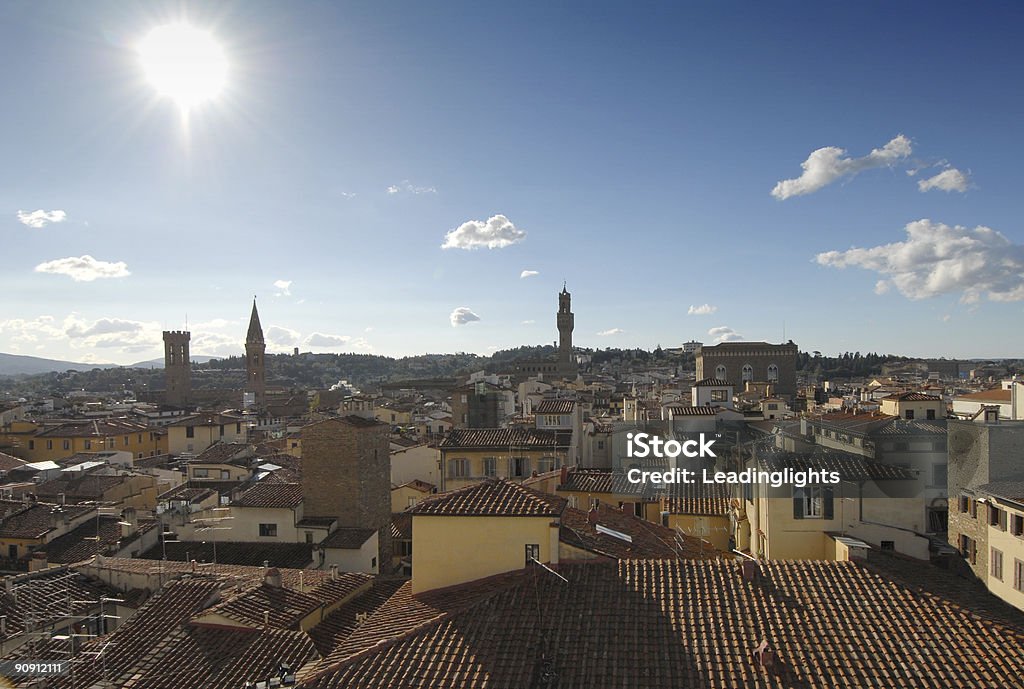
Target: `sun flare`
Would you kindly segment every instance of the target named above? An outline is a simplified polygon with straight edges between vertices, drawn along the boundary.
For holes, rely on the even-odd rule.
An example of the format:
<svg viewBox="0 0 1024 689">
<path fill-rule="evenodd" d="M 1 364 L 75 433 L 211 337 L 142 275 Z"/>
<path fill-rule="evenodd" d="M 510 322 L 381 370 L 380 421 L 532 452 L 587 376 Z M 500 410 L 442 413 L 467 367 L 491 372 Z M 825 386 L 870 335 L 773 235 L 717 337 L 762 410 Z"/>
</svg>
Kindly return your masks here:
<svg viewBox="0 0 1024 689">
<path fill-rule="evenodd" d="M 184 23 L 176 23 L 153 28 L 138 46 L 138 54 L 147 78 L 159 94 L 174 100 L 182 110 L 186 111 L 202 102 L 216 97 L 223 89 L 227 79 L 228 65 L 222 48 L 210 33 Z"/>
</svg>

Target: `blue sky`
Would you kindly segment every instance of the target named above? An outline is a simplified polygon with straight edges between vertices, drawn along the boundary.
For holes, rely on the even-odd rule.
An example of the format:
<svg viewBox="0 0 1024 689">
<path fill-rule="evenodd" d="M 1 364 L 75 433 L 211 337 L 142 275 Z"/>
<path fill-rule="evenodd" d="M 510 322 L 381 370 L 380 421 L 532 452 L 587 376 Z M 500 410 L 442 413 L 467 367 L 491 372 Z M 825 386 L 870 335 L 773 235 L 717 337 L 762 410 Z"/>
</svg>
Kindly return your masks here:
<svg viewBox="0 0 1024 689">
<path fill-rule="evenodd" d="M 159 330 L 191 327 L 194 355 L 239 353 L 252 296 L 256 294 L 264 327 L 276 351 L 359 351 L 395 355 L 450 351 L 477 351 L 553 341 L 557 292 L 567 280 L 576 314 L 575 343 L 585 346 L 677 346 L 688 339 L 781 339 L 783 331 L 805 350 L 890 352 L 929 356 L 1019 356 L 1024 288 L 1020 199 L 1024 96 L 1018 86 L 1024 60 L 1015 35 L 1024 14 L 1015 4 L 913 3 L 647 3 L 160 3 L 38 2 L 0 5 L 5 166 L 0 167 L 0 223 L 5 269 L 1 274 L 0 351 L 86 361 L 128 363 L 160 355 Z M 183 19 L 217 37 L 230 67 L 224 92 L 189 112 L 187 127 L 175 102 L 158 95 L 143 73 L 135 48 L 151 28 Z M 453 326 L 452 313 L 467 308 L 480 319 Z M 459 248 L 489 242 L 503 248 Z"/>
</svg>

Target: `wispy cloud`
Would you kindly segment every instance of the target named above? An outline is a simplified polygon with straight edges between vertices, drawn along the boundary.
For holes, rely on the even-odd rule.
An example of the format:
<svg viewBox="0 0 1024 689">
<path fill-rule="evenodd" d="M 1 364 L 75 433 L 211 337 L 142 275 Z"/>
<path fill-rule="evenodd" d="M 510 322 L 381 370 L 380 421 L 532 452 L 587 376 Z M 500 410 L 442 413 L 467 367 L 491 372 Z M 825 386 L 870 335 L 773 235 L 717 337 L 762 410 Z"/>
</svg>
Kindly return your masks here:
<svg viewBox="0 0 1024 689">
<path fill-rule="evenodd" d="M 603 336 L 604 337 L 609 336 L 613 336 L 621 334 L 625 332 L 622 328 L 612 328 L 607 330 L 606 330 L 595 333 L 599 336 Z"/>
<path fill-rule="evenodd" d="M 918 181 L 918 187 L 921 192 L 926 192 L 933 189 L 949 192 L 955 191 L 962 193 L 966 192 L 970 185 L 970 178 L 969 174 L 955 168 L 949 168 L 931 177 Z"/>
<path fill-rule="evenodd" d="M 325 348 L 337 348 L 346 346 L 350 342 L 352 338 L 348 336 L 327 334 L 315 332 L 306 337 L 305 344 L 312 347 Z"/>
<path fill-rule="evenodd" d="M 301 333 L 290 328 L 274 325 L 266 329 L 265 336 L 267 343 L 279 347 L 292 347 L 300 343 L 301 339 Z"/>
<path fill-rule="evenodd" d="M 452 326 L 455 327 L 467 324 L 471 322 L 481 320 L 481 318 L 468 307 L 457 307 L 450 313 L 450 321 Z"/>
<path fill-rule="evenodd" d="M 522 326 L 523 325 L 531 325 L 536 323 L 536 321 L 534 320 L 525 320 L 521 321 Z"/>
<path fill-rule="evenodd" d="M 992 301 L 1024 301 L 1024 246 L 1013 243 L 998 231 L 982 226 L 971 229 L 961 226 L 951 226 L 922 219 L 905 225 L 907 240 L 869 248 L 854 248 L 844 251 L 831 251 L 818 254 L 815 259 L 818 264 L 836 268 L 857 267 L 876 272 L 884 277 L 875 287 L 876 293 L 884 293 L 890 284 L 909 299 L 916 300 L 947 294 L 960 294 L 962 302 L 973 303 L 985 297 Z"/>
<path fill-rule="evenodd" d="M 281 292 L 275 294 L 275 296 L 291 296 L 290 287 L 293 281 L 289 280 L 276 280 L 272 285 Z"/>
<path fill-rule="evenodd" d="M 802 164 L 803 173 L 797 178 L 779 181 L 770 193 L 777 199 L 784 200 L 794 196 L 812 193 L 844 177 L 852 176 L 862 171 L 874 168 L 888 167 L 907 158 L 912 152 L 911 140 L 900 133 L 881 148 L 872 150 L 868 155 L 857 158 L 848 157 L 845 149 L 832 146 L 820 148 L 812 152 Z"/>
<path fill-rule="evenodd" d="M 40 229 L 51 223 L 59 223 L 64 221 L 67 217 L 66 211 L 60 210 L 56 210 L 48 211 L 40 209 L 30 212 L 19 210 L 16 215 L 17 219 L 23 224 L 34 229 Z"/>
<path fill-rule="evenodd" d="M 97 279 L 126 277 L 130 275 L 125 262 L 108 262 L 98 260 L 89 255 L 84 255 L 80 257 L 70 257 L 52 260 L 40 264 L 35 267 L 35 272 L 66 275 L 77 281 L 89 282 Z"/>
<path fill-rule="evenodd" d="M 390 195 L 394 195 L 402 193 L 407 193 L 415 195 L 428 194 L 437 194 L 437 189 L 433 186 L 420 186 L 411 184 L 408 180 L 403 180 L 400 184 L 387 186 L 386 193 Z"/>
<path fill-rule="evenodd" d="M 499 214 L 493 216 L 486 221 L 472 220 L 465 222 L 457 228 L 448 232 L 442 245 L 442 249 L 457 249 L 472 250 L 481 248 L 496 249 L 504 248 L 521 242 L 526 238 L 526 232 L 515 227 L 513 223 L 504 215 Z"/>
<path fill-rule="evenodd" d="M 717 311 L 717 307 L 706 303 L 699 306 L 691 305 L 688 310 L 688 315 L 695 315 L 699 316 L 706 315 L 711 315 Z"/>
<path fill-rule="evenodd" d="M 712 337 L 716 343 L 744 340 L 744 336 L 727 326 L 720 326 L 709 329 L 708 335 Z"/>
<path fill-rule="evenodd" d="M 529 270 L 523 270 L 520 275 L 520 279 L 523 279 L 539 275 L 539 271 Z"/>
</svg>

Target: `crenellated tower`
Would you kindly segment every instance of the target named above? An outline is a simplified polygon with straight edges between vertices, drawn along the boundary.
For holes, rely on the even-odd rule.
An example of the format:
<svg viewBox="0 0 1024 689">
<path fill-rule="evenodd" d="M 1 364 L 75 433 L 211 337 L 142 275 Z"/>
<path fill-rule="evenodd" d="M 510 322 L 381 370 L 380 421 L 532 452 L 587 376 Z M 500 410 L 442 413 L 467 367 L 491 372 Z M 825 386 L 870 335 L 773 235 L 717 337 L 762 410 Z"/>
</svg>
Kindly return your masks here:
<svg viewBox="0 0 1024 689">
<path fill-rule="evenodd" d="M 165 390 L 164 403 L 172 406 L 181 407 L 187 406 L 191 398 L 191 375 L 189 346 L 190 340 L 190 331 L 163 331 L 163 340 L 165 348 Z"/>
<path fill-rule="evenodd" d="M 559 294 L 559 306 L 556 318 L 559 335 L 558 360 L 558 375 L 564 377 L 575 377 L 578 371 L 573 353 L 572 334 L 574 327 L 574 315 L 571 309 L 571 295 L 563 283 L 563 289 Z"/>
</svg>

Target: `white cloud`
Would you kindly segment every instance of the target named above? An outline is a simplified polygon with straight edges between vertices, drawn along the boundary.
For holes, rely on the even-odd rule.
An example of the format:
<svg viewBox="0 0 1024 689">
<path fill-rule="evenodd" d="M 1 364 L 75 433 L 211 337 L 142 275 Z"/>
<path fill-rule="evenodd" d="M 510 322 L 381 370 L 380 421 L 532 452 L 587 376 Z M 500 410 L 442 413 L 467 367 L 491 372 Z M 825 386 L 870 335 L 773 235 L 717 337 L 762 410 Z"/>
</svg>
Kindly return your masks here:
<svg viewBox="0 0 1024 689">
<path fill-rule="evenodd" d="M 450 315 L 450 321 L 452 326 L 455 327 L 467 324 L 471 322 L 481 320 L 479 316 L 473 312 L 469 307 L 458 307 L 453 310 Z"/>
<path fill-rule="evenodd" d="M 520 279 L 523 279 L 539 275 L 539 271 L 529 270 L 523 270 L 520 275 Z"/>
<path fill-rule="evenodd" d="M 63 330 L 71 347 L 78 349 L 111 348 L 119 348 L 126 352 L 139 352 L 156 347 L 162 342 L 162 332 L 159 322 L 145 322 L 103 317 L 92 321 L 85 320 L 72 313 L 63 321 Z"/>
<path fill-rule="evenodd" d="M 348 192 L 342 191 L 338 193 L 342 198 L 349 199 L 355 198 L 358 194 L 354 192 Z"/>
<path fill-rule="evenodd" d="M 362 351 L 370 352 L 374 349 L 372 345 L 364 338 L 358 338 L 351 342 L 352 349 Z"/>
<path fill-rule="evenodd" d="M 933 189 L 936 189 L 948 192 L 955 191 L 962 193 L 967 191 L 970 184 L 970 178 L 968 173 L 965 173 L 955 168 L 949 168 L 928 179 L 923 179 L 918 181 L 918 187 L 921 192 L 926 192 Z"/>
<path fill-rule="evenodd" d="M 268 344 L 280 347 L 292 347 L 300 343 L 301 335 L 298 331 L 285 327 L 273 325 L 266 329 L 265 334 L 265 338 Z"/>
<path fill-rule="evenodd" d="M 455 248 L 469 250 L 485 247 L 489 249 L 504 248 L 522 241 L 526 238 L 526 232 L 515 227 L 513 223 L 504 215 L 499 214 L 491 217 L 485 222 L 477 220 L 468 221 L 447 233 L 441 248 L 446 249 Z"/>
<path fill-rule="evenodd" d="M 30 320 L 20 319 L 11 319 L 0 321 L 0 334 L 11 335 L 11 342 L 36 342 L 41 338 L 60 339 L 65 337 L 65 332 L 63 327 L 58 326 L 56 319 L 51 316 L 43 315 Z"/>
<path fill-rule="evenodd" d="M 124 320 L 115 318 L 102 318 L 90 323 L 78 320 L 74 320 L 67 324 L 65 332 L 70 338 L 81 338 L 114 333 L 128 333 L 141 331 L 144 325 L 140 322 Z"/>
<path fill-rule="evenodd" d="M 717 311 L 717 307 L 706 303 L 705 304 L 698 306 L 691 305 L 688 310 L 688 315 L 709 315 L 714 313 Z"/>
<path fill-rule="evenodd" d="M 17 219 L 23 224 L 32 228 L 39 229 L 44 227 L 50 223 L 57 223 L 65 221 L 67 216 L 64 210 L 57 210 L 47 211 L 41 209 L 29 212 L 19 210 L 16 215 Z"/>
<path fill-rule="evenodd" d="M 194 355 L 227 357 L 232 355 L 239 356 L 245 352 L 239 335 L 233 335 L 211 332 L 199 332 L 193 331 L 190 344 L 190 353 Z"/>
<path fill-rule="evenodd" d="M 437 187 L 429 186 L 419 186 L 411 184 L 408 180 L 404 180 L 398 185 L 391 185 L 386 188 L 386 194 L 393 195 L 404 192 L 416 195 L 425 194 L 437 194 Z"/>
<path fill-rule="evenodd" d="M 714 340 L 717 343 L 742 340 L 745 338 L 742 335 L 731 328 L 726 326 L 720 326 L 709 329 L 708 333 Z"/>
<path fill-rule="evenodd" d="M 613 336 L 625 333 L 624 329 L 618 328 L 612 328 L 607 330 L 601 331 L 596 334 L 599 336 Z"/>
<path fill-rule="evenodd" d="M 885 294 L 890 291 L 891 285 L 887 280 L 878 280 L 875 285 L 874 290 L 875 294 L 880 295 Z"/>
<path fill-rule="evenodd" d="M 975 303 L 984 296 L 993 301 L 1024 301 L 1024 246 L 1013 243 L 1002 234 L 983 225 L 972 229 L 961 226 L 951 226 L 922 219 L 906 225 L 907 240 L 869 248 L 852 248 L 846 251 L 831 251 L 818 254 L 815 260 L 820 265 L 839 268 L 854 266 L 879 273 L 903 295 L 914 300 L 959 293 L 963 302 Z"/>
<path fill-rule="evenodd" d="M 536 323 L 536 321 L 534 320 L 525 320 L 521 321 L 522 326 L 523 325 L 531 325 Z"/>
<path fill-rule="evenodd" d="M 272 285 L 277 289 L 281 291 L 274 296 L 291 296 L 290 287 L 293 281 L 289 280 L 276 280 Z"/>
<path fill-rule="evenodd" d="M 851 176 L 868 169 L 890 166 L 908 157 L 912 152 L 911 141 L 901 133 L 879 149 L 873 149 L 868 155 L 858 158 L 851 158 L 846 155 L 846 150 L 832 146 L 820 148 L 812 152 L 802 164 L 803 172 L 800 177 L 781 181 L 776 184 L 771 193 L 777 199 L 784 200 L 794 196 L 812 193 L 843 177 Z"/>
<path fill-rule="evenodd" d="M 305 339 L 305 344 L 312 347 L 339 348 L 347 345 L 351 340 L 350 336 L 323 334 L 325 333 L 314 332 Z"/>
<path fill-rule="evenodd" d="M 126 263 L 122 262 L 108 262 L 98 260 L 89 255 L 84 255 L 80 257 L 70 257 L 52 260 L 40 264 L 35 267 L 36 272 L 67 275 L 76 281 L 91 281 L 102 278 L 117 278 L 130 276 Z"/>
</svg>

